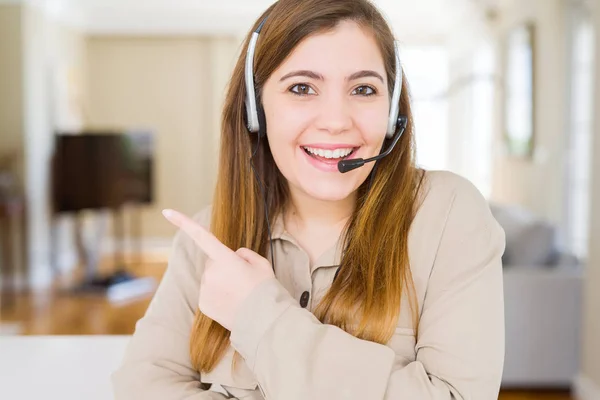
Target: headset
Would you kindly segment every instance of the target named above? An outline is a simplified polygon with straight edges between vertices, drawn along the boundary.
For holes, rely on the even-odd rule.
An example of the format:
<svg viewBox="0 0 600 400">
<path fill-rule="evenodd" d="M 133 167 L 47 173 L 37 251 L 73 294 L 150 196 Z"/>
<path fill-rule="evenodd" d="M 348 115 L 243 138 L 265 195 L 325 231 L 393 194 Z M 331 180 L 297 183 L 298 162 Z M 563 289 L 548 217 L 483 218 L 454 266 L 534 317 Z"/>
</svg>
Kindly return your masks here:
<svg viewBox="0 0 600 400">
<path fill-rule="evenodd" d="M 257 145 L 250 160 L 252 169 L 260 186 L 264 203 L 267 224 L 270 241 L 271 261 L 274 270 L 275 263 L 272 240 L 264 186 L 254 167 L 253 160 L 260 145 L 260 139 L 266 136 L 266 120 L 263 108 L 256 95 L 256 89 L 254 81 L 254 56 L 257 42 L 261 31 L 268 17 L 265 17 L 252 34 L 247 50 L 245 64 L 245 85 L 246 89 L 245 108 L 246 125 L 249 132 L 257 135 Z M 386 139 L 393 139 L 385 152 L 382 152 L 377 156 L 366 159 L 361 158 L 338 161 L 338 171 L 343 174 L 362 166 L 366 163 L 379 160 L 389 155 L 406 129 L 408 120 L 406 116 L 399 116 L 399 103 L 402 87 L 402 69 L 399 54 L 399 42 L 394 40 L 395 64 L 395 75 L 394 88 L 392 94 L 386 132 Z M 375 173 L 377 162 L 371 173 Z"/>
<path fill-rule="evenodd" d="M 342 174 L 362 166 L 366 163 L 379 160 L 390 154 L 396 144 L 402 135 L 407 125 L 407 118 L 404 116 L 399 116 L 399 101 L 402 89 L 402 69 L 399 54 L 399 45 L 398 41 L 394 41 L 395 61 L 395 78 L 394 87 L 391 100 L 386 135 L 386 139 L 394 138 L 392 142 L 386 151 L 374 157 L 365 160 L 361 158 L 346 160 L 341 160 L 338 164 L 338 169 Z M 245 66 L 245 75 L 246 97 L 245 101 L 247 130 L 252 133 L 258 133 L 259 138 L 266 136 L 266 120 L 262 106 L 258 100 L 256 94 L 253 69 L 255 48 L 261 31 L 266 21 L 267 17 L 265 17 L 252 34 L 247 50 Z"/>
</svg>

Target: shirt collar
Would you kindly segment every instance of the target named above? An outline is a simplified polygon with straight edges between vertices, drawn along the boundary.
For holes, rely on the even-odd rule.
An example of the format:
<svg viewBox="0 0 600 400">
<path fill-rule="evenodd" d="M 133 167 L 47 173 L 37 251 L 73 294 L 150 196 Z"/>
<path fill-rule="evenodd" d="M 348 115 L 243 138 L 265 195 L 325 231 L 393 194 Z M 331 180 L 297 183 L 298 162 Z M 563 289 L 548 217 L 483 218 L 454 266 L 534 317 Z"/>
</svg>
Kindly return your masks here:
<svg viewBox="0 0 600 400">
<path fill-rule="evenodd" d="M 342 242 L 339 237 L 335 244 L 324 253 L 317 261 L 315 267 L 318 268 L 321 266 L 336 266 L 340 264 L 343 250 L 342 246 Z M 272 240 L 286 240 L 292 243 L 298 247 L 300 247 L 295 238 L 288 232 L 285 229 L 283 217 L 283 213 L 279 213 L 274 221 L 271 234 Z"/>
<path fill-rule="evenodd" d="M 271 236 L 273 240 L 277 239 L 281 239 L 285 232 L 286 233 L 283 220 L 283 213 L 280 212 L 276 217 L 272 229 Z"/>
</svg>

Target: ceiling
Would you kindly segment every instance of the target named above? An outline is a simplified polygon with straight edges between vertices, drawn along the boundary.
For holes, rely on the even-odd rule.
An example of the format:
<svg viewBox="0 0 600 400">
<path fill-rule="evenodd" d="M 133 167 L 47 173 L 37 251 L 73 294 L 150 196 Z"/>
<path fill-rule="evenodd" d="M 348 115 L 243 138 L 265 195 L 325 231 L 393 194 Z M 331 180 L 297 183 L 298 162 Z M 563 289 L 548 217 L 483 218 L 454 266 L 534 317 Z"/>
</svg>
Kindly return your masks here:
<svg viewBox="0 0 600 400">
<path fill-rule="evenodd" d="M 91 33 L 102 34 L 194 34 L 242 35 L 262 11 L 274 2 L 271 0 L 22 0 L 41 6 L 51 15 Z M 437 40 L 450 33 L 460 25 L 482 15 L 481 7 L 491 2 L 504 2 L 512 0 L 374 0 L 390 21 L 397 36 L 403 41 L 418 40 Z M 0 0 L 2 2 L 18 0 Z"/>
</svg>

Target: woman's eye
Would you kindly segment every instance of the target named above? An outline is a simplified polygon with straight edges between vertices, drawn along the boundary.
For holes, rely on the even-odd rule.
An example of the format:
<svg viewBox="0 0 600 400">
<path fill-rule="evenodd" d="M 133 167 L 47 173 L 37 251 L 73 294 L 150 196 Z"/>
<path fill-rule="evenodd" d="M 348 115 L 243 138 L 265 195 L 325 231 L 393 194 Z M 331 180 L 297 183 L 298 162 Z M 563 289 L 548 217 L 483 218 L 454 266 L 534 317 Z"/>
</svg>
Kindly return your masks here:
<svg viewBox="0 0 600 400">
<path fill-rule="evenodd" d="M 307 95 L 311 95 L 316 94 L 315 92 L 309 85 L 305 84 L 298 84 L 291 87 L 290 90 L 291 91 L 297 95 L 302 95 L 300 96 Z"/>
<path fill-rule="evenodd" d="M 375 90 L 372 87 L 368 86 L 361 86 L 353 90 L 352 94 L 355 94 L 363 96 L 370 96 L 374 94 L 375 94 Z"/>
</svg>

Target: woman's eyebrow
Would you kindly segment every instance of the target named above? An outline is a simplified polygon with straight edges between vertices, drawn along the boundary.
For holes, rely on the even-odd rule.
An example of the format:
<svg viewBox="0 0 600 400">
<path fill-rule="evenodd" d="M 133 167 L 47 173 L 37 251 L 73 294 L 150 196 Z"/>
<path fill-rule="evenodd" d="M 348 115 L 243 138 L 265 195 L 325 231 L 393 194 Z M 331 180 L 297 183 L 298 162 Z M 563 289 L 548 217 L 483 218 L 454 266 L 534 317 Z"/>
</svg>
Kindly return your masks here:
<svg viewBox="0 0 600 400">
<path fill-rule="evenodd" d="M 373 77 L 379 79 L 383 84 L 384 82 L 383 77 L 378 73 L 374 71 L 370 70 L 363 70 L 354 73 L 350 75 L 347 79 L 349 81 L 367 77 Z"/>
<path fill-rule="evenodd" d="M 297 71 L 293 71 L 287 74 L 280 78 L 280 82 L 281 82 L 292 77 L 302 76 L 305 77 L 317 80 L 324 80 L 323 76 L 320 74 L 313 71 L 307 70 L 299 70 Z"/>
<path fill-rule="evenodd" d="M 280 82 L 290 78 L 300 76 L 322 81 L 324 79 L 323 75 L 313 71 L 307 70 L 298 70 L 286 74 L 280 78 Z M 374 77 L 378 79 L 383 83 L 384 83 L 383 77 L 378 73 L 374 71 L 370 70 L 362 70 L 354 73 L 345 79 L 349 81 L 367 77 Z"/>
</svg>

